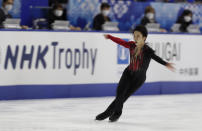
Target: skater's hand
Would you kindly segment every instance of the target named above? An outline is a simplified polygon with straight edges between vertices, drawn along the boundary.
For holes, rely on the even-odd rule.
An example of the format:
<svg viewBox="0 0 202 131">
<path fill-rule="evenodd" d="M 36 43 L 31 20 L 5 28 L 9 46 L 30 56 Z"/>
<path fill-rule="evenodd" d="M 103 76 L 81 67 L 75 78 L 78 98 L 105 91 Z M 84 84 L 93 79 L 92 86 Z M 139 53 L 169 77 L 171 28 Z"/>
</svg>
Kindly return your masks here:
<svg viewBox="0 0 202 131">
<path fill-rule="evenodd" d="M 168 69 L 174 72 L 175 72 L 176 69 L 175 68 L 173 65 L 175 64 L 171 63 L 167 63 L 166 66 Z"/>
<path fill-rule="evenodd" d="M 105 39 L 109 39 L 108 34 L 104 34 Z"/>
</svg>

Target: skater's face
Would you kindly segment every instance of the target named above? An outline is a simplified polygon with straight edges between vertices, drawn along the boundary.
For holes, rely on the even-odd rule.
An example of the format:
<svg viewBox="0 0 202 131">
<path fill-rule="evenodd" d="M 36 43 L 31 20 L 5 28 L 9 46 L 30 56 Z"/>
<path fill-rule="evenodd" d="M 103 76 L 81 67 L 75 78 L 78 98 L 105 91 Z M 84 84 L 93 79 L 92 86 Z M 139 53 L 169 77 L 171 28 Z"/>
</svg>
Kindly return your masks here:
<svg viewBox="0 0 202 131">
<path fill-rule="evenodd" d="M 137 31 L 135 31 L 134 34 L 134 40 L 138 43 L 144 44 L 144 42 L 146 39 L 147 38 L 143 36 L 141 32 Z"/>
</svg>

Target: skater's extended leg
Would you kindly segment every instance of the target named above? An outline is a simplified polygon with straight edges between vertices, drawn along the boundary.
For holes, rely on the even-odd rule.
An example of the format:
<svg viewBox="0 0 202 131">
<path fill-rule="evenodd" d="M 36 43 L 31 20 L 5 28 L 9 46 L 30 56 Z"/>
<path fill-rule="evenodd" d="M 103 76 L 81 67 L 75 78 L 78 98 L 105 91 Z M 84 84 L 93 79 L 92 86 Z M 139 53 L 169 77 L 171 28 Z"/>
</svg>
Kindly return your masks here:
<svg viewBox="0 0 202 131">
<path fill-rule="evenodd" d="M 123 96 L 123 92 L 126 92 L 125 83 L 129 83 L 128 73 L 128 69 L 125 69 L 120 80 L 118 85 L 117 88 L 116 93 L 116 97 L 114 101 L 113 99 L 113 101 L 104 112 L 96 116 L 96 120 L 103 120 L 107 118 L 112 115 L 112 114 L 114 111 L 115 106 L 116 104 L 117 98 L 121 98 L 119 97 Z"/>
<path fill-rule="evenodd" d="M 116 100 L 117 100 L 115 109 L 112 116 L 110 116 L 109 120 L 112 122 L 117 121 L 119 118 L 121 116 L 124 102 L 135 92 L 139 89 L 144 82 L 146 78 L 145 76 L 141 76 L 141 75 L 137 78 L 138 77 L 133 77 L 133 78 L 130 84 L 128 84 L 129 88 L 128 86 L 126 92 L 123 93 L 123 96 L 117 98 Z"/>
<path fill-rule="evenodd" d="M 113 112 L 111 116 L 109 118 L 110 121 L 113 122 L 117 121 L 121 115 L 122 114 L 122 110 L 125 99 L 125 96 L 127 92 L 127 91 L 128 90 L 123 90 L 123 92 L 118 95 L 117 95 L 115 100 Z M 130 83 L 127 83 L 125 86 L 126 89 L 128 89 L 130 87 Z"/>
<path fill-rule="evenodd" d="M 117 92 L 116 98 L 115 100 L 113 112 L 109 119 L 111 122 L 117 121 L 121 115 L 122 114 L 122 110 L 125 96 L 127 92 L 127 91 L 130 87 L 130 82 L 131 84 L 130 79 L 132 78 L 127 78 L 127 81 L 123 83 L 123 84 L 118 87 Z"/>
</svg>

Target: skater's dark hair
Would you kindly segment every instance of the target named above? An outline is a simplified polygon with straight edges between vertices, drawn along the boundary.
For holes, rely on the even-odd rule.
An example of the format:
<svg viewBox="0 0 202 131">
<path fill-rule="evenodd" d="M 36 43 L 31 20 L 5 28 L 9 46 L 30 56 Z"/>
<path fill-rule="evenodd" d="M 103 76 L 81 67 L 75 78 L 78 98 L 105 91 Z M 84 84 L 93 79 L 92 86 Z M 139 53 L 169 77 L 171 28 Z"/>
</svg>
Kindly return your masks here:
<svg viewBox="0 0 202 131">
<path fill-rule="evenodd" d="M 107 3 L 102 3 L 100 9 L 103 10 L 105 8 L 110 8 L 110 5 Z"/>
<path fill-rule="evenodd" d="M 148 32 L 145 26 L 141 25 L 140 25 L 136 26 L 137 27 L 133 30 L 133 34 L 135 31 L 139 31 L 143 36 L 143 37 L 147 37 L 148 33 Z"/>
</svg>

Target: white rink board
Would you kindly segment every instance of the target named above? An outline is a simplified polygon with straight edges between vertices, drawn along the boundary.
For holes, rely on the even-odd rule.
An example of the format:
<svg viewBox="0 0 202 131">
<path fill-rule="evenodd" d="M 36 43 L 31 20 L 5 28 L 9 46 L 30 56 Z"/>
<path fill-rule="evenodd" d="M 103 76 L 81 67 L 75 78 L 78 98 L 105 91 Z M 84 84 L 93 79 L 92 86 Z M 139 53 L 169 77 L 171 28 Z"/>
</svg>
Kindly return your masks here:
<svg viewBox="0 0 202 131">
<path fill-rule="evenodd" d="M 128 64 L 117 64 L 118 56 L 118 45 L 109 40 L 104 40 L 103 33 L 87 32 L 34 32 L 0 31 L 1 38 L 0 51 L 0 86 L 11 85 L 33 85 L 66 84 L 86 84 L 93 83 L 91 84 L 108 83 L 117 83 L 123 70 Z M 183 35 L 161 34 L 149 34 L 147 41 L 148 41 L 153 48 L 157 50 L 158 55 L 176 64 L 177 71 L 174 73 L 168 70 L 163 66 L 153 61 L 151 63 L 147 75 L 147 82 L 170 81 L 202 81 L 202 77 L 201 73 L 202 63 L 200 59 L 202 55 L 201 51 L 202 47 L 201 43 L 202 39 L 201 35 Z M 125 33 L 110 33 L 113 35 L 124 39 L 128 39 L 132 40 L 132 35 Z M 38 54 L 42 55 L 42 51 L 46 52 L 43 59 L 45 63 L 44 66 L 41 58 L 38 62 L 38 67 L 36 67 Z M 25 56 L 25 54 L 30 54 L 32 46 L 33 46 L 31 58 Z M 13 61 L 15 68 L 12 66 L 11 57 L 12 54 Z M 52 45 L 53 42 L 58 42 L 57 46 Z M 84 50 L 88 50 L 88 54 L 84 54 Z M 24 52 L 24 57 L 23 56 L 23 48 L 26 48 Z M 48 51 L 45 51 L 46 47 Z M 15 55 L 16 51 L 18 55 Z M 29 67 L 29 63 L 30 61 L 30 69 Z M 86 67 L 88 62 L 88 68 Z M 10 56 L 9 53 L 9 48 L 10 50 Z M 27 61 L 27 59 L 31 60 Z"/>
</svg>

